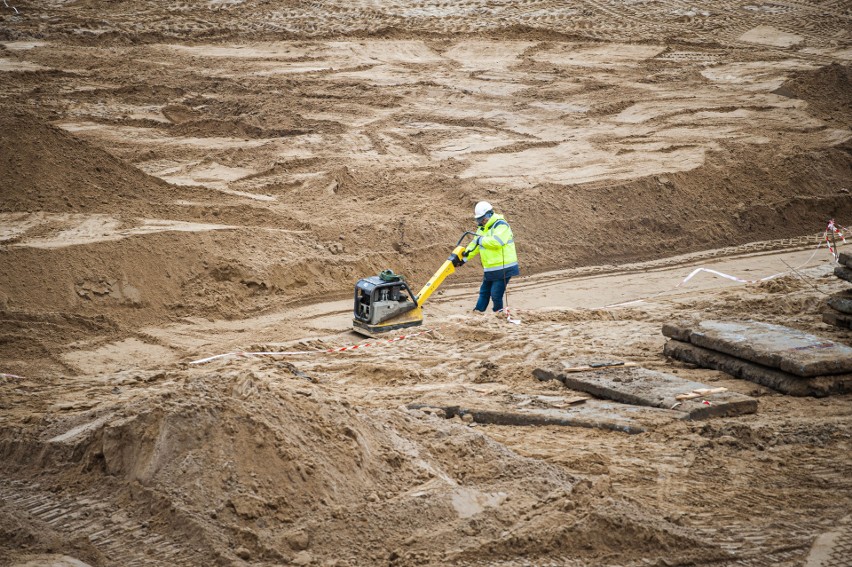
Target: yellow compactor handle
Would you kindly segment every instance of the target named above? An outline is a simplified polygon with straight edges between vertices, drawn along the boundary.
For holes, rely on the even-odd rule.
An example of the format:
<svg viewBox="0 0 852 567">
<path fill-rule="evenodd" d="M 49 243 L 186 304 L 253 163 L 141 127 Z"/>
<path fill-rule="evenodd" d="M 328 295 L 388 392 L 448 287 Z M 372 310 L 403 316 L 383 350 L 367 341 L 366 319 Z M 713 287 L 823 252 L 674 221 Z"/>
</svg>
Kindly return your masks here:
<svg viewBox="0 0 852 567">
<path fill-rule="evenodd" d="M 450 256 L 441 266 L 432 277 L 422 288 L 416 296 L 417 307 L 421 307 L 433 292 L 438 288 L 445 278 L 455 272 L 455 267 L 453 264 L 453 259 L 456 258 L 460 260 L 465 249 L 465 247 L 459 245 L 455 248 Z"/>
</svg>

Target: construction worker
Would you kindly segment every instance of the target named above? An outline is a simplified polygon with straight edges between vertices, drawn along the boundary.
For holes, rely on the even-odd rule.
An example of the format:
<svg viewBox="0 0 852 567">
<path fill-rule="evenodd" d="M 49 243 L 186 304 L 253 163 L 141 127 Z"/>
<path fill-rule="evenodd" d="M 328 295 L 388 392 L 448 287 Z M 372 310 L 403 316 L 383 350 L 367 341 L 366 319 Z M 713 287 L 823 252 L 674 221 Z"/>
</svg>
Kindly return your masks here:
<svg viewBox="0 0 852 567">
<path fill-rule="evenodd" d="M 493 311 L 498 312 L 503 310 L 503 297 L 510 279 L 520 273 L 512 230 L 503 216 L 495 213 L 490 203 L 482 201 L 475 204 L 474 215 L 477 225 L 476 236 L 462 254 L 464 263 L 479 254 L 484 271 L 483 279 L 474 311 L 485 312 L 490 300 L 493 304 Z"/>
</svg>

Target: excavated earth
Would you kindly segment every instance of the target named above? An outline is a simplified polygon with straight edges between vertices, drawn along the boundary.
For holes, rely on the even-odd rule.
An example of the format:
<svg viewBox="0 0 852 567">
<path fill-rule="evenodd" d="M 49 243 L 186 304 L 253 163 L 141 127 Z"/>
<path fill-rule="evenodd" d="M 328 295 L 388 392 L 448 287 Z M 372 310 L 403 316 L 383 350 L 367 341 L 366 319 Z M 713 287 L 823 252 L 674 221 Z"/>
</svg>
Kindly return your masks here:
<svg viewBox="0 0 852 567">
<path fill-rule="evenodd" d="M 203 2 L 7 1 L 0 15 L 0 565 L 28 565 L 621 565 L 842 566 L 852 553 L 852 394 L 801 399 L 663 357 L 662 324 L 679 319 L 749 319 L 787 325 L 850 346 L 852 333 L 821 322 L 828 296 L 850 286 L 834 276 L 823 233 L 832 218 L 848 237 L 852 207 L 852 4 L 836 0 L 689 3 L 676 0 L 285 2 L 222 0 Z M 630 362 L 758 399 L 756 414 L 689 421 L 648 413 L 638 434 L 596 428 L 483 424 L 433 408 L 455 406 L 501 412 L 574 408 L 580 393 L 533 378 L 534 369 L 616 360 Z M 507 217 L 515 233 L 523 274 L 508 287 L 511 318 L 470 314 L 480 276 L 478 265 L 453 274 L 426 307 L 425 334 L 354 350 L 325 352 L 365 341 L 350 331 L 353 283 L 388 267 L 424 283 L 472 223 L 472 205 L 485 198 Z M 243 351 L 300 352 L 275 356 L 230 356 L 190 365 L 208 356 Z M 680 284 L 698 266 L 737 276 L 748 284 L 703 274 Z M 594 399 L 585 406 L 615 412 Z"/>
</svg>

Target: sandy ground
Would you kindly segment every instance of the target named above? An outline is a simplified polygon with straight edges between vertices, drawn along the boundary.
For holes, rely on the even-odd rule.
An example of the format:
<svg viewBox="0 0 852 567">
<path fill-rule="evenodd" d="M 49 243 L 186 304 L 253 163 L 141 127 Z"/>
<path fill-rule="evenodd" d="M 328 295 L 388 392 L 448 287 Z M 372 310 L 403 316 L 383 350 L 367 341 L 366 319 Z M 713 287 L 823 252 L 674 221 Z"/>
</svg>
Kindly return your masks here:
<svg viewBox="0 0 852 567">
<path fill-rule="evenodd" d="M 840 1 L 682 3 L 678 0 L 609 2 L 244 2 L 7 2 L 0 16 L 0 565 L 649 565 L 842 566 L 852 554 L 852 397 L 797 398 L 663 357 L 663 323 L 684 318 L 754 319 L 801 329 L 850 345 L 852 333 L 821 322 L 828 295 L 850 286 L 832 275 L 833 261 L 820 239 L 829 219 L 852 226 L 852 6 Z M 478 265 L 461 268 L 430 301 L 421 335 L 332 354 L 322 351 L 365 342 L 350 331 L 353 283 L 388 267 L 424 283 L 471 222 L 472 205 L 485 198 L 506 214 L 516 235 L 523 274 L 509 285 L 512 318 L 470 313 L 480 275 Z M 690 422 L 597 400 L 569 406 L 581 394 L 533 377 L 534 369 L 613 360 L 625 361 L 758 398 L 757 414 Z M 646 430 L 638 434 L 578 427 L 482 425 L 428 408 L 451 405 L 506 411 L 535 408 L 630 416 Z M 678 286 L 699 266 L 761 283 L 742 284 L 703 273 Z M 200 358 L 241 351 L 301 351 L 287 356 Z"/>
</svg>

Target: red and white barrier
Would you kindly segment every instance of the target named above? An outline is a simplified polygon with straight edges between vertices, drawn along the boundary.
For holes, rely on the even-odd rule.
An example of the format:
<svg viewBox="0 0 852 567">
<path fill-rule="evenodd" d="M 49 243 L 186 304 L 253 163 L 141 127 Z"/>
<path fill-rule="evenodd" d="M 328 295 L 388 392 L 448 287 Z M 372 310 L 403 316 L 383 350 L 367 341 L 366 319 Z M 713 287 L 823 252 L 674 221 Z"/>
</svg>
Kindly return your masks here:
<svg viewBox="0 0 852 567">
<path fill-rule="evenodd" d="M 837 240 L 838 236 L 842 240 L 843 244 L 847 243 L 843 230 L 850 231 L 846 228 L 837 226 L 834 219 L 831 218 L 824 233 L 824 240 L 828 247 L 830 253 L 835 261 L 839 261 L 839 253 L 837 250 Z"/>
</svg>

